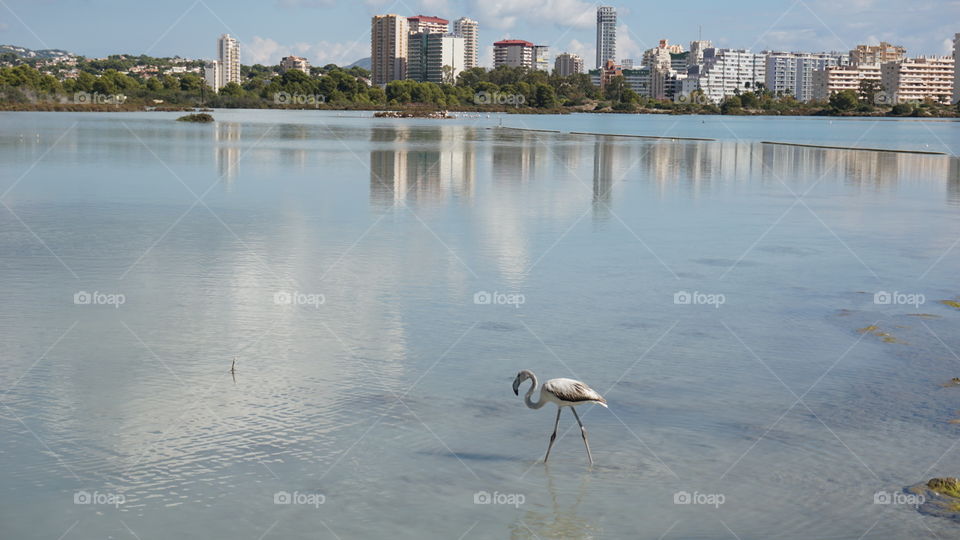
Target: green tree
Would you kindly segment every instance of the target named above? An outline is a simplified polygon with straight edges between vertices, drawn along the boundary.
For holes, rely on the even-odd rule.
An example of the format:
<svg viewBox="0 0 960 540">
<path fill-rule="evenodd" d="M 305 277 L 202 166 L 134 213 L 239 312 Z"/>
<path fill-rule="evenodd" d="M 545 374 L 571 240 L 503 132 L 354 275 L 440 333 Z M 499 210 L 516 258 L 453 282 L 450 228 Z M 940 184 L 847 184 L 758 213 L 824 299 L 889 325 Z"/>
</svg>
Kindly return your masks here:
<svg viewBox="0 0 960 540">
<path fill-rule="evenodd" d="M 880 81 L 864 79 L 860 81 L 858 92 L 859 96 L 858 96 L 861 101 L 868 104 L 877 104 L 877 96 L 886 91 Z"/>
<path fill-rule="evenodd" d="M 844 90 L 842 91 L 833 93 L 830 97 L 829 102 L 830 106 L 837 112 L 845 112 L 854 110 L 859 104 L 857 93 L 852 90 Z"/>
<path fill-rule="evenodd" d="M 533 102 L 533 106 L 540 108 L 554 108 L 559 104 L 553 87 L 543 83 L 538 83 L 535 88 L 535 96 Z"/>
</svg>

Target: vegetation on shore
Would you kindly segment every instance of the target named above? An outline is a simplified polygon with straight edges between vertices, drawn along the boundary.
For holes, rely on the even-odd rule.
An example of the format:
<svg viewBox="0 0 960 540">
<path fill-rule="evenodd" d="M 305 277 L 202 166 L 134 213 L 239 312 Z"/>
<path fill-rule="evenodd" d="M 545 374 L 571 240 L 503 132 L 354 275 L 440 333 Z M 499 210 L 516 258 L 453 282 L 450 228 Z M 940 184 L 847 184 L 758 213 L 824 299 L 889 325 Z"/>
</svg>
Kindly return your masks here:
<svg viewBox="0 0 960 540">
<path fill-rule="evenodd" d="M 370 73 L 359 67 L 345 69 L 332 65 L 311 69 L 310 75 L 294 69 L 278 76 L 272 66 L 243 66 L 243 85 L 231 83 L 214 93 L 196 73 L 181 73 L 144 77 L 119 72 L 138 61 L 134 56 L 79 62 L 79 75 L 61 80 L 26 63 L 0 69 L 0 110 L 123 111 L 157 108 L 164 110 L 190 110 L 196 107 L 229 108 L 261 108 L 343 110 L 444 110 L 464 112 L 555 113 L 584 112 L 679 114 L 884 116 L 907 117 L 960 117 L 959 108 L 930 102 L 890 106 L 880 102 L 881 89 L 867 85 L 859 90 L 835 93 L 827 102 L 801 102 L 788 95 L 780 97 L 761 87 L 754 91 L 731 96 L 716 105 L 697 92 L 677 102 L 644 98 L 632 90 L 623 77 L 615 77 L 602 91 L 584 74 L 561 77 L 534 70 L 502 67 L 492 70 L 476 68 L 461 73 L 456 80 L 444 84 L 410 81 L 393 81 L 382 88 L 366 84 Z"/>
</svg>

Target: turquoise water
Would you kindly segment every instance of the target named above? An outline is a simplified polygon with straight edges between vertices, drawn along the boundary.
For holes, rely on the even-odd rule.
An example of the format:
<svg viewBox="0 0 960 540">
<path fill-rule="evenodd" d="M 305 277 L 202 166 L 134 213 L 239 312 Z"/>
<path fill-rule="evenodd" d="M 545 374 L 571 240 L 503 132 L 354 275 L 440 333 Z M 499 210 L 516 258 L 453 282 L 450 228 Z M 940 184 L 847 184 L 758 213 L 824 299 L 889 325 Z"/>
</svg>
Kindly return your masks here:
<svg viewBox="0 0 960 540">
<path fill-rule="evenodd" d="M 764 140 L 960 153 L 960 128 L 953 122 L 591 115 L 479 117 L 446 121 L 376 120 L 353 113 L 217 110 L 215 125 L 181 125 L 166 113 L 0 113 L 0 295 L 0 336 L 6 345 L 0 369 L 0 538 L 745 538 L 945 538 L 957 535 L 957 524 L 920 514 L 909 504 L 875 504 L 875 496 L 936 476 L 959 475 L 960 389 L 942 386 L 960 373 L 960 311 L 939 302 L 960 296 L 960 163 L 953 157 L 770 146 Z M 596 464 L 590 468 L 572 416 L 565 412 L 549 466 L 542 465 L 555 411 L 526 409 L 509 385 L 523 367 L 542 378 L 579 378 L 607 397 L 610 408 L 580 407 Z M 681 142 L 571 135 L 575 131 L 716 138 L 717 142 Z M 505 127 L 562 131 L 551 133 L 499 129 Z"/>
</svg>

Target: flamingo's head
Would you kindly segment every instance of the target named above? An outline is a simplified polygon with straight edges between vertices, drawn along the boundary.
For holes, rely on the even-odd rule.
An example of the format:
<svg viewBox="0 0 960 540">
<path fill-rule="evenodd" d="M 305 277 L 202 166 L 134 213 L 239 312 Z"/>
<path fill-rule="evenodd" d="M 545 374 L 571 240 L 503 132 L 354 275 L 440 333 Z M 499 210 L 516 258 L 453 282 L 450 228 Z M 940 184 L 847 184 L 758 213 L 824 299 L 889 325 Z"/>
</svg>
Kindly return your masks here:
<svg viewBox="0 0 960 540">
<path fill-rule="evenodd" d="M 519 388 L 520 384 L 529 379 L 533 379 L 533 373 L 528 370 L 521 370 L 517 375 L 513 383 L 513 390 L 515 395 L 519 396 Z"/>
</svg>

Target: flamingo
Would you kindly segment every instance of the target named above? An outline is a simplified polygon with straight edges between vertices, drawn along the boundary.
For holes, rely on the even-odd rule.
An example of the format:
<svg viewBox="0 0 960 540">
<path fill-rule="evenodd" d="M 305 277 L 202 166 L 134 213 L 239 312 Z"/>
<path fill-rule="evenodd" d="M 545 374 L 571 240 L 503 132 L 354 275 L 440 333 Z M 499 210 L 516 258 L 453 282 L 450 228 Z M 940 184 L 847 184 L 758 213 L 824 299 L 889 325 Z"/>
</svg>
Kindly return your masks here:
<svg viewBox="0 0 960 540">
<path fill-rule="evenodd" d="M 533 381 L 523 400 L 529 409 L 539 409 L 548 403 L 555 403 L 558 408 L 553 432 L 551 436 L 544 462 L 546 463 L 556 438 L 560 415 L 564 407 L 570 407 L 580 427 L 582 436 L 591 467 L 593 462 L 588 440 L 587 431 L 574 407 L 586 403 L 595 403 L 607 408 L 606 400 L 598 393 L 582 382 L 575 380 L 563 378 L 552 379 L 543 384 L 538 402 L 533 402 L 531 398 L 538 385 L 538 379 L 531 370 L 522 370 L 517 375 L 513 383 L 513 392 L 519 396 L 519 386 L 528 379 Z"/>
</svg>

